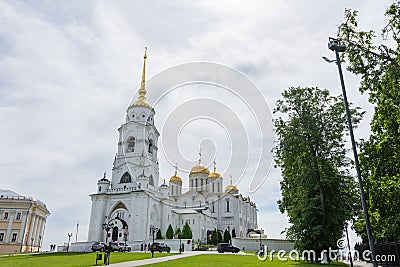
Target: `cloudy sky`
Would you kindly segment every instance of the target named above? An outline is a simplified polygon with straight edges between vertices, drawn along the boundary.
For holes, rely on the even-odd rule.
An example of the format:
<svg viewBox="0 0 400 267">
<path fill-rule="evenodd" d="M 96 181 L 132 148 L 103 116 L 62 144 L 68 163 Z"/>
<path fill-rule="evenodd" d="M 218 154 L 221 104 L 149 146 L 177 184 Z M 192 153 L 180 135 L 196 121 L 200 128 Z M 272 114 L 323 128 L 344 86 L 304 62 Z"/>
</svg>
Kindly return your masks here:
<svg viewBox="0 0 400 267">
<path fill-rule="evenodd" d="M 336 66 L 322 61 L 321 56 L 334 57 L 327 47 L 328 36 L 335 36 L 338 25 L 342 22 L 344 8 L 359 9 L 360 26 L 365 29 L 379 29 L 385 24 L 384 11 L 391 1 L 209 1 L 0 1 L 0 187 L 39 199 L 46 203 L 51 213 L 47 221 L 44 250 L 52 243 L 61 244 L 66 241 L 68 232 L 75 233 L 79 221 L 78 241 L 86 241 L 91 203 L 89 195 L 96 191 L 96 183 L 105 170 L 110 174 L 118 140 L 117 128 L 124 122 L 126 109 L 134 97 L 140 83 L 144 46 L 148 47 L 147 71 L 149 99 L 156 109 L 156 124 L 161 134 L 159 142 L 160 180 L 169 178 L 173 173 L 175 161 L 180 167 L 180 176 L 187 181 L 187 171 L 196 161 L 201 146 L 203 163 L 209 165 L 216 155 L 219 172 L 223 173 L 226 186 L 231 176 L 243 194 L 248 195 L 256 202 L 259 210 L 259 224 L 271 238 L 284 238 L 281 232 L 288 225 L 286 216 L 278 211 L 280 171 L 270 167 L 272 162 L 271 148 L 273 140 L 271 109 L 283 90 L 291 86 L 317 86 L 328 89 L 335 95 L 341 93 Z M 350 100 L 368 112 L 356 133 L 357 138 L 368 136 L 371 107 L 364 96 L 357 91 L 359 79 L 346 71 L 345 78 Z M 207 62 L 201 83 L 179 84 L 179 81 L 199 81 L 196 67 L 203 68 L 199 62 Z"/>
</svg>

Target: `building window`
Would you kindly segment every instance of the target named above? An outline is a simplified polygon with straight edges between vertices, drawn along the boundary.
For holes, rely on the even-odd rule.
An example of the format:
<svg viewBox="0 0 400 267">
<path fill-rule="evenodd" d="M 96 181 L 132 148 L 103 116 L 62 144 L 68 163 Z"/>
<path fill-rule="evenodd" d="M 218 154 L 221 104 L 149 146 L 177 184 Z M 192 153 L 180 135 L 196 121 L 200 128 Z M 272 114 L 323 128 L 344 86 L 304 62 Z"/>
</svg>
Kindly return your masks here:
<svg viewBox="0 0 400 267">
<path fill-rule="evenodd" d="M 193 218 L 193 223 L 194 225 L 195 221 Z"/>
<path fill-rule="evenodd" d="M 131 175 L 127 172 L 126 171 L 122 177 L 121 176 L 120 183 L 129 183 L 133 180 L 131 180 Z"/>
<path fill-rule="evenodd" d="M 21 220 L 21 214 L 19 211 L 16 215 L 16 220 Z"/>
<path fill-rule="evenodd" d="M 127 147 L 126 152 L 128 153 L 130 152 L 134 152 L 135 144 L 135 138 L 133 137 L 129 137 L 127 141 Z"/>
<path fill-rule="evenodd" d="M 228 199 L 226 202 L 226 211 L 229 212 L 230 212 L 230 203 Z"/>
<path fill-rule="evenodd" d="M 215 192 L 214 187 L 214 183 L 212 183 L 212 192 Z"/>
<path fill-rule="evenodd" d="M 16 242 L 17 237 L 17 233 L 13 233 L 12 236 L 11 242 Z"/>
<path fill-rule="evenodd" d="M 4 216 L 3 219 L 6 220 L 8 219 L 9 213 L 8 212 L 4 212 Z"/>
<path fill-rule="evenodd" d="M 212 212 L 215 213 L 215 205 L 216 204 L 212 203 Z"/>
<path fill-rule="evenodd" d="M 151 139 L 149 139 L 148 151 L 151 155 L 153 152 L 153 140 Z"/>
<path fill-rule="evenodd" d="M 0 242 L 3 242 L 4 240 L 4 233 L 0 233 Z"/>
</svg>

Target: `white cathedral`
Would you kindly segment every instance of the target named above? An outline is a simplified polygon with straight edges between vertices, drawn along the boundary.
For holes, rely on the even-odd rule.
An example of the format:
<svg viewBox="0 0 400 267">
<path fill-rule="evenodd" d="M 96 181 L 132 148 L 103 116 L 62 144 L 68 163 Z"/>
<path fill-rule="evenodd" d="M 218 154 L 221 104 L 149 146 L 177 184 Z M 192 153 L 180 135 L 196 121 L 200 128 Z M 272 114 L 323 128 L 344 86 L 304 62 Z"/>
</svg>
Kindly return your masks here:
<svg viewBox="0 0 400 267">
<path fill-rule="evenodd" d="M 232 182 L 224 190 L 223 185 L 224 178 L 216 171 L 215 162 L 213 172 L 201 163 L 201 158 L 197 165 L 192 168 L 189 175 L 189 190 L 182 193 L 182 180 L 175 171 L 168 184 L 164 181 L 160 186 L 159 166 L 157 158 L 159 133 L 154 123 L 155 112 L 151 105 L 146 101 L 145 76 L 146 60 L 147 56 L 145 51 L 142 78 L 138 100 L 129 106 L 126 112 L 126 122 L 118 129 L 119 137 L 117 153 L 114 160 L 111 181 L 107 179 L 106 174 L 97 183 L 97 193 L 90 195 L 92 203 L 88 235 L 88 241 L 126 241 L 130 244 L 150 243 L 152 239 L 151 226 L 160 229 L 164 237 L 170 223 L 174 230 L 183 228 L 184 224 L 188 223 L 192 231 L 193 240 L 199 240 L 204 243 L 215 228 L 223 231 L 228 230 L 232 236 L 246 237 L 248 232 L 257 228 L 257 209 L 255 203 L 248 197 L 243 196 Z M 108 226 L 108 232 L 104 229 Z"/>
</svg>

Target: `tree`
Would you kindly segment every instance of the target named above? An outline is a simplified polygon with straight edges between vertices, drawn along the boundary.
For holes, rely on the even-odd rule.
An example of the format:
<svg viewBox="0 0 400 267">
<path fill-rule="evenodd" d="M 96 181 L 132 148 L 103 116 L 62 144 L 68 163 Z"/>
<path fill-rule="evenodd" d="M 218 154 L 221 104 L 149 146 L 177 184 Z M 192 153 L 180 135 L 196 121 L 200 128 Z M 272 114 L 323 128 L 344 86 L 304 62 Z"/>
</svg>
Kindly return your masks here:
<svg viewBox="0 0 400 267">
<path fill-rule="evenodd" d="M 339 26 L 338 37 L 347 47 L 344 58 L 349 64 L 347 69 L 354 74 L 361 76 L 360 93 L 369 93 L 369 100 L 374 106 L 374 112 L 371 124 L 371 134 L 368 140 L 361 144 L 360 160 L 371 223 L 371 227 L 375 238 L 384 237 L 400 240 L 400 152 L 400 96 L 400 2 L 397 0 L 392 3 L 385 12 L 388 21 L 381 31 L 379 39 L 373 30 L 363 31 L 358 28 L 357 11 L 345 9 L 345 21 Z M 359 219 L 355 225 L 356 231 L 366 240 L 365 220 L 360 213 Z"/>
<path fill-rule="evenodd" d="M 161 231 L 161 229 L 158 229 L 157 233 L 156 234 L 156 239 L 163 239 Z"/>
<path fill-rule="evenodd" d="M 215 228 L 213 232 L 212 231 L 211 242 L 213 245 L 217 245 L 217 244 L 222 242 L 223 240 L 222 235 L 220 230 L 219 232 L 219 230 Z"/>
<path fill-rule="evenodd" d="M 358 193 L 354 178 L 349 175 L 350 160 L 346 158 L 344 135 L 346 120 L 342 98 L 331 96 L 328 91 L 313 87 L 299 88 L 291 87 L 283 92 L 283 99 L 277 102 L 274 113 L 282 113 L 286 118 L 278 117 L 275 121 L 275 129 L 277 136 L 277 141 L 274 149 L 276 165 L 280 167 L 282 172 L 281 191 L 282 197 L 278 202 L 279 208 L 282 213 L 287 212 L 291 226 L 286 231 L 287 237 L 294 240 L 296 248 L 300 250 L 308 249 L 316 251 L 318 256 L 323 249 L 336 247 L 336 242 L 342 235 L 345 221 L 351 219 L 359 208 Z M 351 109 L 354 125 L 358 124 L 362 114 L 355 109 Z"/>
<path fill-rule="evenodd" d="M 186 222 L 183 228 L 182 233 L 182 238 L 185 239 L 191 239 L 192 237 L 192 231 L 188 223 Z"/>
<path fill-rule="evenodd" d="M 223 239 L 225 243 L 230 243 L 231 239 L 231 236 L 228 230 L 225 230 L 224 233 Z"/>
<path fill-rule="evenodd" d="M 173 239 L 174 233 L 173 229 L 171 224 L 169 224 L 169 225 L 166 232 L 166 238 L 169 239 Z"/>
<path fill-rule="evenodd" d="M 176 239 L 177 238 L 182 238 L 180 236 L 182 233 L 180 228 L 178 228 L 175 232 Z"/>
</svg>

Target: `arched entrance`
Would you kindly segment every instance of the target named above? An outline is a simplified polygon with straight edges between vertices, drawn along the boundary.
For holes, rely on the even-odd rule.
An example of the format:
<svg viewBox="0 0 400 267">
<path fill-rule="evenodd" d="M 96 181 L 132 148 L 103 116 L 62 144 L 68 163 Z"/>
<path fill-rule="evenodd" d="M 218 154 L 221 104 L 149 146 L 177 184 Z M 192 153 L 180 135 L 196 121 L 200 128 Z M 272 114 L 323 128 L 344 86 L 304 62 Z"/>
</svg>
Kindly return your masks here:
<svg viewBox="0 0 400 267">
<path fill-rule="evenodd" d="M 112 233 L 112 241 L 117 241 L 118 239 L 118 228 L 117 226 L 113 228 Z"/>
</svg>

